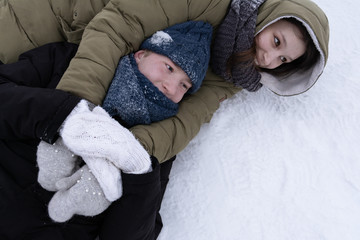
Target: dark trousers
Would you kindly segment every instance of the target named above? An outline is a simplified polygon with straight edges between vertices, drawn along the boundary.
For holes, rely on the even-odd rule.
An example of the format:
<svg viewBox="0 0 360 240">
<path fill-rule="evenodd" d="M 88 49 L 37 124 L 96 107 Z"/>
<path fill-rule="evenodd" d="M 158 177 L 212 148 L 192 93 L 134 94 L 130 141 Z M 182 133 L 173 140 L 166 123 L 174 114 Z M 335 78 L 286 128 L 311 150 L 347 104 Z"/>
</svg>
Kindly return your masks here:
<svg viewBox="0 0 360 240">
<path fill-rule="evenodd" d="M 108 240 L 113 239 L 140 240 L 153 240 L 157 238 L 163 226 L 159 212 L 164 194 L 169 180 L 169 176 L 175 156 L 173 158 L 159 165 L 157 162 L 153 162 L 153 170 L 151 173 L 140 175 L 122 174 L 123 186 L 124 193 L 122 198 L 112 204 L 108 210 L 104 221 L 100 231 L 100 240 L 104 239 Z"/>
</svg>

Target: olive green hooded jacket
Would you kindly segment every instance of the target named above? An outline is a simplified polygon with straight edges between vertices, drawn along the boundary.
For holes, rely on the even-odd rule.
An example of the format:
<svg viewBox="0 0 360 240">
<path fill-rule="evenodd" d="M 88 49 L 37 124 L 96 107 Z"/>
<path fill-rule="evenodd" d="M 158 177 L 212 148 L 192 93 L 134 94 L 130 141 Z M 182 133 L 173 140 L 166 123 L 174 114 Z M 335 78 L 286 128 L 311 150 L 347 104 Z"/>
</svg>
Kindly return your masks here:
<svg viewBox="0 0 360 240">
<path fill-rule="evenodd" d="M 101 104 L 111 80 L 120 57 L 138 49 L 142 41 L 157 31 L 174 24 L 190 20 L 200 20 L 210 22 L 216 28 L 225 16 L 231 0 L 101 0 L 66 0 L 62 1 L 54 0 L 0 0 L 0 28 L 2 33 L 7 33 L 0 36 L 0 60 L 6 63 L 15 61 L 20 53 L 46 43 L 60 41 L 68 41 L 80 44 L 78 52 L 65 73 L 57 88 L 71 92 L 97 104 Z M 181 151 L 198 132 L 202 124 L 210 121 L 213 114 L 219 107 L 221 101 L 232 96 L 240 90 L 209 71 L 199 91 L 193 95 L 185 97 L 180 104 L 179 113 L 174 117 L 149 125 L 134 126 L 131 130 L 151 155 L 156 156 L 161 163 Z M 306 73 L 292 75 L 287 80 L 275 78 L 268 74 L 262 74 L 262 83 L 277 94 L 287 96 L 301 93 L 309 89 L 316 81 L 322 72 L 328 56 L 328 45 L 329 31 L 327 18 L 320 8 L 309 0 L 268 0 L 260 7 L 257 24 L 257 33 L 269 24 L 283 17 L 294 16 L 303 22 L 308 29 L 321 55 L 318 64 Z"/>
</svg>

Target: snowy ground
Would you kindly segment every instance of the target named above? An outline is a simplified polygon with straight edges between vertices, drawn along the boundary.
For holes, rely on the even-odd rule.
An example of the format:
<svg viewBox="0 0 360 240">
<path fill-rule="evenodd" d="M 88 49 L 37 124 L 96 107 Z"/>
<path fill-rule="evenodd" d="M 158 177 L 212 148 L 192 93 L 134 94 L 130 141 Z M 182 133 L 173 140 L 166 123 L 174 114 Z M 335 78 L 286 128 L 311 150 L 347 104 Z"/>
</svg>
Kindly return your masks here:
<svg viewBox="0 0 360 240">
<path fill-rule="evenodd" d="M 172 170 L 171 177 L 161 210 L 165 225 L 159 239 L 164 240 L 260 240 L 356 240 L 360 239 L 360 74 L 360 22 L 359 17 L 360 1 L 352 0 L 314 0 L 327 13 L 330 23 L 330 54 L 326 70 L 315 86 L 305 94 L 296 97 L 286 98 L 276 96 L 264 88 L 256 93 L 241 92 L 233 98 L 224 102 L 210 123 L 203 126 L 199 134 L 179 156 Z"/>
</svg>

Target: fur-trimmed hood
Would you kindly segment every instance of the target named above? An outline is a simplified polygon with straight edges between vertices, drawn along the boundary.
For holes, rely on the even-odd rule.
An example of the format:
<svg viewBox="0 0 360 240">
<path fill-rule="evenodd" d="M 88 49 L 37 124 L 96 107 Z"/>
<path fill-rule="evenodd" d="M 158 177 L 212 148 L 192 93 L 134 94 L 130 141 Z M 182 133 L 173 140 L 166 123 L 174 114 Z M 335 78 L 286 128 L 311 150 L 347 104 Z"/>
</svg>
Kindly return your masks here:
<svg viewBox="0 0 360 240">
<path fill-rule="evenodd" d="M 259 9 L 256 27 L 256 34 L 262 31 L 266 26 L 283 18 L 293 17 L 302 22 L 307 29 L 315 45 L 320 53 L 320 57 L 317 63 L 313 67 L 306 71 L 298 72 L 282 78 L 275 77 L 267 73 L 262 73 L 261 83 L 274 92 L 279 95 L 286 96 L 290 96 L 300 94 L 311 88 L 315 83 L 322 73 L 326 64 L 328 56 L 329 32 L 329 25 L 328 20 L 325 14 L 315 3 L 310 0 L 268 0 L 263 3 Z"/>
</svg>

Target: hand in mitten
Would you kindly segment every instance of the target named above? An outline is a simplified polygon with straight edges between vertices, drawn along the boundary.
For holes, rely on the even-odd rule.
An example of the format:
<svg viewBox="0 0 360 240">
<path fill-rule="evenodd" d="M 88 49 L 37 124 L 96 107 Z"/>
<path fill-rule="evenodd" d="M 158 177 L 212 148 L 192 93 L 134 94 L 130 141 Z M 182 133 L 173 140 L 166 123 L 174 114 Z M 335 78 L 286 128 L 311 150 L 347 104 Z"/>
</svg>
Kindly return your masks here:
<svg viewBox="0 0 360 240">
<path fill-rule="evenodd" d="M 63 178 L 71 176 L 78 168 L 79 158 L 70 151 L 64 144 L 61 137 L 53 144 L 49 144 L 43 141 L 39 143 L 37 151 L 37 163 L 39 168 L 38 181 L 43 188 L 49 191 L 54 191 L 58 190 L 55 185 L 57 181 Z"/>
<path fill-rule="evenodd" d="M 130 173 L 139 174 L 151 171 L 151 165 L 150 156 L 133 135 L 130 131 L 122 126 L 108 114 L 105 110 L 98 106 L 91 111 L 86 101 L 82 100 L 64 122 L 62 129 L 60 130 L 60 134 L 63 138 L 65 145 L 76 154 L 84 158 L 105 158 L 126 173 Z"/>
<path fill-rule="evenodd" d="M 64 222 L 70 219 L 75 214 L 87 216 L 94 216 L 99 214 L 109 207 L 111 203 L 105 196 L 99 184 L 94 176 L 86 165 L 81 168 L 71 176 L 67 178 L 58 181 L 57 186 L 60 190 L 55 194 L 49 203 L 48 209 L 50 218 L 57 222 Z"/>
<path fill-rule="evenodd" d="M 84 160 L 90 170 L 97 180 L 104 193 L 105 197 L 110 201 L 114 201 L 120 198 L 122 194 L 121 172 L 118 168 L 104 158 L 92 157 L 85 157 Z"/>
</svg>

